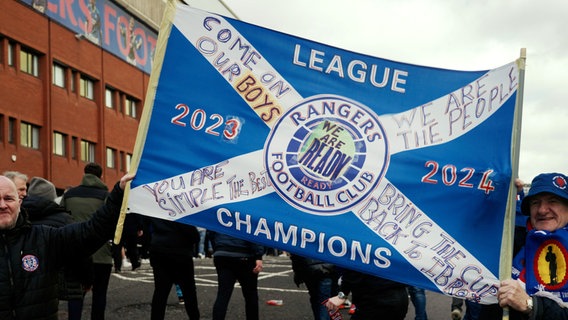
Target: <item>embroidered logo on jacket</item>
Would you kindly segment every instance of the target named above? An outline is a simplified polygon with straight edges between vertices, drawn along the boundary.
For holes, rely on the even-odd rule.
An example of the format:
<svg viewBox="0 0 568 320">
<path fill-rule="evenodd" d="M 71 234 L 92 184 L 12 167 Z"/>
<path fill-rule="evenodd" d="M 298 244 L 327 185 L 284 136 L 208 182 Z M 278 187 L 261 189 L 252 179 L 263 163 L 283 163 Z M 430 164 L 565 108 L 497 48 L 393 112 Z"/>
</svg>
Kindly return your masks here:
<svg viewBox="0 0 568 320">
<path fill-rule="evenodd" d="M 38 269 L 39 265 L 39 260 L 36 256 L 32 255 L 26 255 L 22 257 L 22 267 L 25 271 L 32 272 L 33 272 Z"/>
</svg>

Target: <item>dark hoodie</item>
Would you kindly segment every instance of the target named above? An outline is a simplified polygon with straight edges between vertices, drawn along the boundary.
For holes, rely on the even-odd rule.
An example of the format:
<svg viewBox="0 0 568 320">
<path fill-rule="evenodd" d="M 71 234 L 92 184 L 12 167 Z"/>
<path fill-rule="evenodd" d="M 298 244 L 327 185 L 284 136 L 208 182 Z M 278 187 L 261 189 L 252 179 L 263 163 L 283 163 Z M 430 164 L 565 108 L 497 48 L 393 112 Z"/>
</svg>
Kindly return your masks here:
<svg viewBox="0 0 568 320">
<path fill-rule="evenodd" d="M 63 207 L 54 202 L 47 199 L 33 196 L 29 196 L 23 199 L 22 206 L 26 212 L 28 218 L 32 224 L 37 224 L 46 225 L 54 227 L 60 227 L 74 222 L 68 211 Z"/>
</svg>

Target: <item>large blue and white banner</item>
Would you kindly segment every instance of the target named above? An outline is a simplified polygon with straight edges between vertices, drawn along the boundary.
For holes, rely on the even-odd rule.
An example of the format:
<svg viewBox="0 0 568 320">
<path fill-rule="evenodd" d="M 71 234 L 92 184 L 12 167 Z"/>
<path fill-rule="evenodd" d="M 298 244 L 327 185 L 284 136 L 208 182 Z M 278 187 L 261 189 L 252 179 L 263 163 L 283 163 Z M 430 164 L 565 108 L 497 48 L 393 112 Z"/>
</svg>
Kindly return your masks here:
<svg viewBox="0 0 568 320">
<path fill-rule="evenodd" d="M 350 268 L 443 293 L 489 303 L 496 302 L 502 233 L 512 173 L 511 146 L 519 73 L 516 62 L 491 70 L 467 72 L 412 65 L 360 54 L 303 39 L 170 2 L 158 40 L 158 49 L 135 157 L 136 176 L 129 192 L 128 207 L 131 212 L 195 225 Z"/>
</svg>

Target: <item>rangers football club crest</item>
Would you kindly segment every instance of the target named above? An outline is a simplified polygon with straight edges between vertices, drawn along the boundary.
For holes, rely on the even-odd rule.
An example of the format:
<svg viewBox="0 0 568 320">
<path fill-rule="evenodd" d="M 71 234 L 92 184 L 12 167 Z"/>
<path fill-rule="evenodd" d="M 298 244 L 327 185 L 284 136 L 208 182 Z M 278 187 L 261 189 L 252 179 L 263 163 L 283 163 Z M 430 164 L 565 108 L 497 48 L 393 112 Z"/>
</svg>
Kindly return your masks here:
<svg viewBox="0 0 568 320">
<path fill-rule="evenodd" d="M 384 130 L 375 113 L 365 106 L 346 98 L 334 95 L 317 95 L 301 102 L 289 110 L 278 121 L 269 135 L 265 148 L 265 164 L 276 190 L 284 200 L 296 208 L 316 214 L 335 214 L 345 212 L 364 199 L 374 190 L 386 171 L 389 160 L 388 144 Z"/>
<path fill-rule="evenodd" d="M 25 271 L 32 272 L 33 272 L 38 269 L 39 265 L 39 259 L 34 255 L 29 254 L 22 257 L 22 267 Z"/>
</svg>

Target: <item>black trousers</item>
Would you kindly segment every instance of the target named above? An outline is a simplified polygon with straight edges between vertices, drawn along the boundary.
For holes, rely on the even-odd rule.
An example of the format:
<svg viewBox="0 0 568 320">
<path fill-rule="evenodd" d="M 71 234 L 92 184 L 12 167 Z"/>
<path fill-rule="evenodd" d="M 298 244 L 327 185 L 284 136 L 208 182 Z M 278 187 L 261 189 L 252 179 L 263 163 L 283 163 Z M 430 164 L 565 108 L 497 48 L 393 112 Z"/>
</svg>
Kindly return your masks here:
<svg viewBox="0 0 568 320">
<path fill-rule="evenodd" d="M 245 302 L 246 320 L 259 320 L 258 291 L 257 287 L 258 283 L 258 274 L 252 273 L 256 263 L 255 258 L 244 258 L 224 257 L 214 256 L 214 263 L 217 271 L 218 279 L 218 290 L 216 299 L 213 308 L 212 320 L 224 320 L 235 283 L 239 281 Z"/>
<path fill-rule="evenodd" d="M 92 299 L 91 320 L 104 320 L 107 300 L 107 294 L 112 268 L 112 264 L 100 264 L 96 263 L 93 264 L 94 276 L 94 280 L 92 288 Z"/>
<path fill-rule="evenodd" d="M 408 309 L 408 294 L 405 287 L 388 288 L 381 292 L 376 292 L 372 294 L 366 294 L 362 296 L 355 288 L 352 288 L 352 301 L 356 306 L 356 310 L 351 319 L 354 320 L 380 319 L 391 320 L 404 320 Z"/>
<path fill-rule="evenodd" d="M 154 291 L 152 299 L 151 316 L 151 320 L 160 320 L 164 319 L 168 299 L 172 286 L 177 283 L 180 286 L 185 302 L 184 306 L 187 314 L 191 320 L 196 320 L 200 319 L 197 297 L 194 273 L 194 264 L 191 255 L 186 258 L 173 257 L 152 252 L 150 258 L 151 265 L 153 269 L 154 279 Z"/>
</svg>

